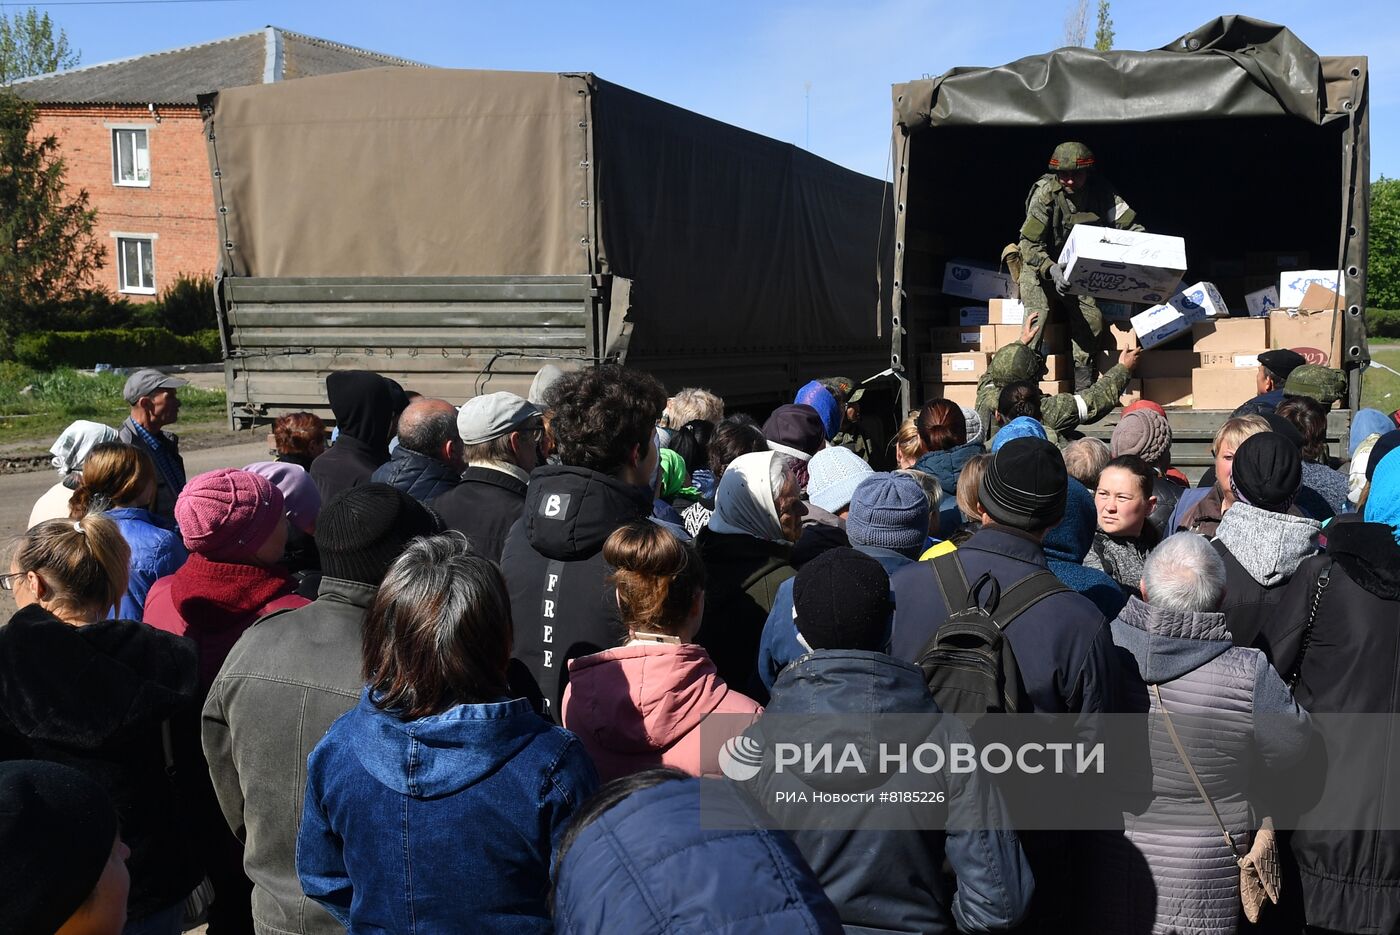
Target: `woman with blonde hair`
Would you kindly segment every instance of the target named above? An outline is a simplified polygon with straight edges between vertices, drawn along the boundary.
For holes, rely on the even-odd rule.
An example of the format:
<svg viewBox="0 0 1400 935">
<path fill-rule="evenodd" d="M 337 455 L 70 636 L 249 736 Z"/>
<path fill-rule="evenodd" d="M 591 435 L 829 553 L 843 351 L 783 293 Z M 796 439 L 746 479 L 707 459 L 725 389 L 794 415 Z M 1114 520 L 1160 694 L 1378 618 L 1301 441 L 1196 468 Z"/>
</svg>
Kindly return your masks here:
<svg viewBox="0 0 1400 935">
<path fill-rule="evenodd" d="M 161 525 L 149 508 L 154 499 L 156 487 L 156 468 L 146 451 L 116 441 L 95 446 L 87 456 L 81 482 L 69 501 L 70 518 L 79 519 L 85 515 L 102 513 L 116 524 L 131 551 L 127 587 L 118 607 L 111 614 L 114 618 L 137 620 L 142 618 L 147 594 L 155 581 L 178 570 L 189 556 L 179 535 Z"/>
<path fill-rule="evenodd" d="M 656 524 L 638 521 L 622 526 L 608 537 L 603 548 L 604 559 L 615 569 L 611 577 L 621 617 L 628 632 L 623 646 L 568 661 L 569 679 L 562 705 L 563 726 L 577 734 L 605 782 L 648 768 L 671 765 L 693 775 L 720 776 L 716 744 L 701 745 L 700 725 L 711 714 L 747 715 L 727 720 L 739 730 L 762 711 L 760 704 L 725 684 L 706 650 L 694 641 L 705 607 L 705 568 L 695 547 Z"/>
<path fill-rule="evenodd" d="M 917 421 L 917 410 L 904 419 L 896 432 L 891 444 L 894 450 L 895 460 L 898 469 L 904 470 L 913 469 L 920 457 L 926 453 L 918 428 Z"/>
<path fill-rule="evenodd" d="M 167 768 L 163 724 L 192 708 L 197 688 L 195 648 L 189 641 L 130 620 L 104 618 L 126 593 L 129 550 L 116 524 L 100 514 L 76 520 L 50 520 L 32 527 L 20 539 L 7 574 L 0 577 L 0 587 L 10 591 L 18 608 L 0 635 L 0 760 L 44 760 L 72 767 L 100 784 L 119 810 L 122 839 L 131 850 L 127 932 L 180 933 L 185 899 L 204 873 Z"/>
</svg>

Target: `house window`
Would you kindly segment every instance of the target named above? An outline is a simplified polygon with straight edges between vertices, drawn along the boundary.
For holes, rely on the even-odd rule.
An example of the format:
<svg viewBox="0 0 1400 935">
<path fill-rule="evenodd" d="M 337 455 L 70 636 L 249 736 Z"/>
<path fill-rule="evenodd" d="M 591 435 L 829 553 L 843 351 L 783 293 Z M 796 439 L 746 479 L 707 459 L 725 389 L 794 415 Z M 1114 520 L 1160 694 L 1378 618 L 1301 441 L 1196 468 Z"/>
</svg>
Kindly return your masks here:
<svg viewBox="0 0 1400 935">
<path fill-rule="evenodd" d="M 148 187 L 150 183 L 150 167 L 148 141 L 148 131 L 144 129 L 113 129 L 113 161 L 114 183 L 119 186 L 135 186 Z"/>
<path fill-rule="evenodd" d="M 154 275 L 153 246 L 153 238 L 119 237 L 117 241 L 117 248 L 120 291 L 126 293 L 151 294 L 156 293 Z"/>
</svg>

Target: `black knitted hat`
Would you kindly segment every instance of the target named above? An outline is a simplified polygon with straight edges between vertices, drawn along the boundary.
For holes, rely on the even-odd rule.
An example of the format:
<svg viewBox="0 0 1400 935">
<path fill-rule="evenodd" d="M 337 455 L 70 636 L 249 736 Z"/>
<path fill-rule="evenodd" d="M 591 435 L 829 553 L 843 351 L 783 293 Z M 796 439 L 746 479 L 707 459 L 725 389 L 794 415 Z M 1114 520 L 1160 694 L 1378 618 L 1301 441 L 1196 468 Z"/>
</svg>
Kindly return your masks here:
<svg viewBox="0 0 1400 935">
<path fill-rule="evenodd" d="M 1298 448 L 1277 432 L 1262 432 L 1245 439 L 1235 451 L 1230 476 L 1231 484 L 1239 498 L 1255 507 L 1273 512 L 1286 512 L 1293 502 L 1302 484 L 1302 460 Z"/>
<path fill-rule="evenodd" d="M 22 760 L 0 764 L 0 878 L 5 881 L 6 896 L 0 899 L 0 930 L 11 935 L 52 935 L 88 898 L 100 880 L 117 839 L 118 817 L 104 789 L 80 771 L 54 763 Z"/>
<path fill-rule="evenodd" d="M 382 483 L 371 483 L 350 488 L 333 498 L 322 510 L 318 518 L 315 537 L 324 576 L 378 586 L 389 568 L 413 538 L 442 533 L 443 523 L 434 511 L 393 487 Z"/>
<path fill-rule="evenodd" d="M 890 598 L 889 576 L 877 560 L 854 549 L 841 547 L 828 550 L 803 565 L 794 582 L 793 597 L 798 631 L 813 650 L 834 649 L 884 651 L 889 644 L 890 618 L 895 606 Z"/>
<path fill-rule="evenodd" d="M 1028 436 L 1011 440 L 995 452 L 980 482 L 978 496 L 982 508 L 997 524 L 1030 531 L 1050 528 L 1057 524 L 1064 514 L 1067 491 L 1067 474 L 1062 455 L 1055 445 L 1043 439 Z"/>
</svg>

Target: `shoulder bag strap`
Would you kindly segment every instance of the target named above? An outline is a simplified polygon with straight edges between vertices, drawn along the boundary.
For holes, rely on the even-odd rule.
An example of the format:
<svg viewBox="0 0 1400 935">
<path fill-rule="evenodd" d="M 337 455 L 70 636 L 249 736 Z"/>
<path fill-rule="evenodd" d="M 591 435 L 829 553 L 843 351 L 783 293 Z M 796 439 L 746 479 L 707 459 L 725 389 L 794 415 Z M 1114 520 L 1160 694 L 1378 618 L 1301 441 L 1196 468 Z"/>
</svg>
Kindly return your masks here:
<svg viewBox="0 0 1400 935">
<path fill-rule="evenodd" d="M 1037 571 L 1019 582 L 1002 594 L 1001 599 L 992 617 L 999 629 L 1003 630 L 1019 616 L 1040 601 L 1056 593 L 1071 591 L 1050 571 Z"/>
<path fill-rule="evenodd" d="M 1164 704 L 1158 685 L 1154 683 L 1152 687 L 1165 722 L 1168 733 L 1179 757 L 1191 778 L 1198 792 L 1210 810 L 1221 831 L 1227 845 L 1238 860 L 1240 855 L 1233 839 L 1224 825 L 1209 795 L 1195 770 L 1175 729 L 1170 715 Z"/>
<path fill-rule="evenodd" d="M 1302 636 L 1298 653 L 1288 675 L 1285 680 L 1291 691 L 1299 679 L 1304 658 L 1311 641 L 1318 610 L 1323 593 L 1329 583 L 1332 564 L 1330 560 L 1321 570 L 1319 574 L 1310 607 L 1309 614 Z"/>
<path fill-rule="evenodd" d="M 950 615 L 968 606 L 971 601 L 970 586 L 963 568 L 955 552 L 948 552 L 930 559 L 929 564 L 944 603 L 946 613 Z"/>
</svg>

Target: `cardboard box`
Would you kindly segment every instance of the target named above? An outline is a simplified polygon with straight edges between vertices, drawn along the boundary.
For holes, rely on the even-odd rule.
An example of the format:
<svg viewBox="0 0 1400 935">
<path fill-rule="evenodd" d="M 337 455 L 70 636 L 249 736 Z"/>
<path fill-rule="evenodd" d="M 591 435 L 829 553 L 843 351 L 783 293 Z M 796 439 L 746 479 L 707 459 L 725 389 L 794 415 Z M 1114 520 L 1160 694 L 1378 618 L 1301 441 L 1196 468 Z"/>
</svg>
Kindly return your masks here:
<svg viewBox="0 0 1400 935">
<path fill-rule="evenodd" d="M 1171 298 L 1168 303 L 1184 313 L 1191 314 L 1202 311 L 1207 318 L 1228 317 L 1229 311 L 1217 287 L 1212 282 L 1199 282 L 1183 289 Z"/>
<path fill-rule="evenodd" d="M 1341 360 L 1342 329 L 1339 323 L 1333 335 L 1333 324 L 1337 313 L 1331 310 L 1321 311 L 1302 311 L 1294 309 L 1275 309 L 1269 315 L 1269 348 L 1289 348 L 1303 355 L 1309 363 L 1336 366 L 1335 361 Z"/>
<path fill-rule="evenodd" d="M 937 353 L 981 350 L 981 336 L 980 327 L 963 328 L 959 327 L 936 327 L 931 329 L 930 335 L 931 347 Z"/>
<path fill-rule="evenodd" d="M 1165 407 L 1172 406 L 1183 406 L 1188 407 L 1192 405 L 1192 377 L 1189 373 L 1177 377 L 1142 379 L 1142 398 L 1155 402 Z"/>
<path fill-rule="evenodd" d="M 1344 284 L 1340 282 L 1337 270 L 1293 270 L 1280 272 L 1278 286 L 1279 308 L 1294 308 L 1299 307 L 1309 286 L 1318 285 L 1344 296 Z"/>
<path fill-rule="evenodd" d="M 1014 283 L 1009 275 L 961 260 L 951 260 L 946 265 L 941 291 L 946 295 L 982 301 L 1013 296 Z"/>
<path fill-rule="evenodd" d="M 1268 318 L 1241 317 L 1198 322 L 1192 326 L 1193 344 L 1196 353 L 1227 353 L 1231 352 L 1258 353 L 1268 348 Z"/>
<path fill-rule="evenodd" d="M 985 352 L 993 353 L 997 350 L 1019 340 L 1022 328 L 1014 325 L 983 325 L 980 330 L 981 345 L 980 349 Z"/>
<path fill-rule="evenodd" d="M 1104 321 L 1128 321 L 1141 309 L 1127 302 L 1101 301 L 1097 303 Z"/>
<path fill-rule="evenodd" d="M 973 326 L 978 327 L 990 323 L 988 306 L 966 306 L 958 309 L 958 325 L 964 327 Z"/>
<path fill-rule="evenodd" d="M 978 385 L 969 383 L 951 384 L 945 384 L 925 381 L 922 386 L 924 402 L 939 398 L 945 398 L 961 406 L 975 407 Z"/>
<path fill-rule="evenodd" d="M 1044 395 L 1052 396 L 1063 393 L 1069 393 L 1073 392 L 1073 380 L 1065 380 L 1063 381 L 1043 381 L 1039 383 L 1039 388 Z"/>
<path fill-rule="evenodd" d="M 1197 368 L 1191 373 L 1192 406 L 1198 410 L 1233 410 L 1242 403 L 1254 397 L 1257 393 L 1255 369 L 1242 368 Z"/>
<path fill-rule="evenodd" d="M 1139 346 L 1138 338 L 1129 321 L 1124 324 L 1111 324 L 1108 329 L 1114 341 L 1114 347 L 1121 351 Z"/>
<path fill-rule="evenodd" d="M 941 383 L 977 383 L 986 372 L 990 355 L 980 352 L 947 354 L 941 355 Z"/>
<path fill-rule="evenodd" d="M 1151 350 L 1142 354 L 1135 372 L 1137 377 L 1144 379 L 1187 377 L 1198 364 L 1198 356 L 1194 351 L 1174 350 Z"/>
<path fill-rule="evenodd" d="M 989 316 L 985 324 L 1023 326 L 1025 319 L 1025 307 L 1021 301 L 1014 299 L 994 299 L 989 302 Z"/>
<path fill-rule="evenodd" d="M 1265 288 L 1246 294 L 1245 301 L 1249 316 L 1266 317 L 1271 309 L 1278 307 L 1279 303 L 1279 293 L 1276 285 L 1271 285 Z"/>
<path fill-rule="evenodd" d="M 1256 371 L 1259 365 L 1258 352 L 1237 352 L 1207 352 L 1199 355 L 1201 368 L 1212 369 L 1247 369 L 1251 371 Z"/>
<path fill-rule="evenodd" d="M 1176 292 L 1186 269 L 1185 243 L 1181 237 L 1113 229 L 1080 224 L 1073 228 L 1058 261 L 1071 285 L 1071 292 L 1117 301 L 1137 302 L 1151 305 L 1164 302 Z"/>
<path fill-rule="evenodd" d="M 1129 381 L 1125 390 L 1120 399 L 1120 405 L 1125 407 L 1142 400 L 1142 381 L 1139 379 L 1134 379 Z"/>
<path fill-rule="evenodd" d="M 1044 357 L 1046 369 L 1043 379 L 1047 381 L 1073 380 L 1073 369 L 1072 356 L 1068 354 L 1051 354 Z"/>
<path fill-rule="evenodd" d="M 1300 310 L 1313 311 L 1340 310 L 1344 304 L 1343 298 L 1336 292 L 1322 285 L 1315 284 L 1308 287 L 1297 306 Z"/>
<path fill-rule="evenodd" d="M 1196 321 L 1204 320 L 1205 316 L 1203 310 L 1198 309 L 1191 312 L 1186 312 L 1170 305 L 1163 304 L 1154 306 L 1132 318 L 1133 328 L 1142 347 L 1152 348 L 1188 331 Z"/>
</svg>

